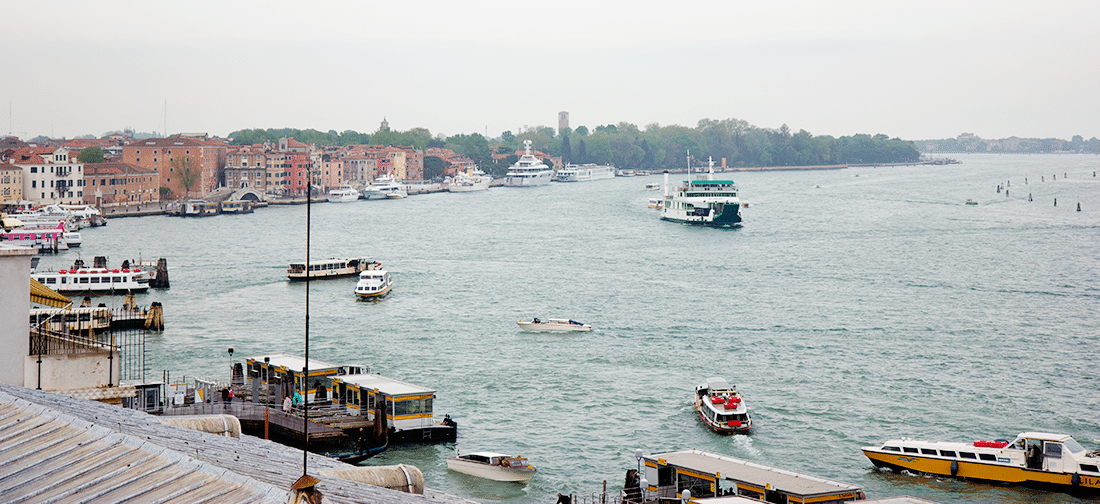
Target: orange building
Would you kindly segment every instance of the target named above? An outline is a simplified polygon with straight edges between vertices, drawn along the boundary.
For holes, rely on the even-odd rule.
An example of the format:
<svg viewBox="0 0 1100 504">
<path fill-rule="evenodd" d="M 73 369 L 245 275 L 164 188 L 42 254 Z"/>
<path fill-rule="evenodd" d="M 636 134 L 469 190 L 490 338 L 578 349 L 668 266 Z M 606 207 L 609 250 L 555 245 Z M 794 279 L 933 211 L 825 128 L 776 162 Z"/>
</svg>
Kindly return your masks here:
<svg viewBox="0 0 1100 504">
<path fill-rule="evenodd" d="M 85 173 L 86 189 L 84 193 L 84 202 L 100 208 L 142 204 L 159 204 L 160 174 L 155 170 L 121 162 L 107 162 L 96 164 L 85 164 Z"/>
<path fill-rule="evenodd" d="M 122 162 L 157 171 L 160 175 L 161 186 L 168 189 L 167 198 L 202 197 L 214 190 L 220 185 L 222 170 L 225 166 L 227 146 L 218 142 L 180 137 L 139 140 L 122 147 Z M 190 177 L 190 184 L 188 188 L 183 187 Z"/>
</svg>

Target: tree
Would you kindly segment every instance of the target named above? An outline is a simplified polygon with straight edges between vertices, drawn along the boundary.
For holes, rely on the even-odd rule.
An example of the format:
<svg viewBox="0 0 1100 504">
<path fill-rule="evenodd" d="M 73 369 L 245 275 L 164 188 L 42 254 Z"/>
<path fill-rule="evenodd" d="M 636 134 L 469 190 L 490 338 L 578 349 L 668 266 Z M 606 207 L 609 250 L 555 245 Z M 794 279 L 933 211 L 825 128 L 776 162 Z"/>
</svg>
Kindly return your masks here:
<svg viewBox="0 0 1100 504">
<path fill-rule="evenodd" d="M 511 143 L 515 140 L 515 136 L 514 135 L 510 130 L 507 130 L 503 132 L 501 137 L 503 142 L 507 143 Z"/>
<path fill-rule="evenodd" d="M 178 178 L 180 185 L 186 192 L 186 196 L 190 199 L 190 191 L 199 182 L 200 171 L 189 156 L 172 157 L 170 164 L 173 171 Z"/>
<path fill-rule="evenodd" d="M 570 144 L 569 137 L 563 133 L 562 137 L 561 150 L 560 156 L 563 164 L 567 164 L 571 163 L 573 158 L 571 145 Z"/>
<path fill-rule="evenodd" d="M 423 177 L 426 179 L 433 179 L 443 176 L 444 172 L 448 165 L 448 163 L 438 156 L 425 156 L 423 160 Z"/>
<path fill-rule="evenodd" d="M 578 126 L 574 131 L 580 136 L 586 136 L 590 133 L 589 132 L 588 128 L 582 125 L 583 126 Z"/>
<path fill-rule="evenodd" d="M 583 139 L 579 141 L 578 150 L 576 162 L 579 164 L 589 163 L 588 158 L 585 141 Z"/>
<path fill-rule="evenodd" d="M 101 148 L 97 146 L 89 146 L 80 151 L 77 156 L 77 160 L 83 163 L 88 163 L 95 164 L 104 162 L 104 154 Z"/>
</svg>

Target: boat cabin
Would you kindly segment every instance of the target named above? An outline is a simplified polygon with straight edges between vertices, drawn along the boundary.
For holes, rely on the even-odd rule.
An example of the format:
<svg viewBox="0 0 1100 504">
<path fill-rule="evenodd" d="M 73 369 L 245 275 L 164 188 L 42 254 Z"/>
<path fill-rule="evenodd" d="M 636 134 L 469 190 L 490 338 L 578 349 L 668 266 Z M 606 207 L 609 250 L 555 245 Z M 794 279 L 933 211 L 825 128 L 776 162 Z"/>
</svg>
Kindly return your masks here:
<svg viewBox="0 0 1100 504">
<path fill-rule="evenodd" d="M 252 202 L 248 200 L 238 200 L 236 201 L 225 201 L 221 202 L 220 207 L 222 213 L 230 214 L 231 213 L 252 213 L 253 211 Z"/>
<path fill-rule="evenodd" d="M 85 333 L 90 330 L 97 333 L 110 329 L 110 310 L 105 307 L 81 307 L 70 309 L 31 309 L 29 320 L 32 328 L 41 327 L 52 331 L 74 333 Z"/>
<path fill-rule="evenodd" d="M 644 489 L 649 497 L 655 493 L 658 500 L 681 499 L 684 491 L 688 490 L 692 499 L 739 496 L 775 503 L 842 503 L 866 498 L 861 488 L 857 486 L 723 455 L 692 449 L 641 456 L 645 466 L 644 477 L 650 485 Z"/>
<path fill-rule="evenodd" d="M 246 385 L 251 388 L 253 381 L 257 381 L 259 386 L 264 387 L 290 382 L 292 389 L 303 393 L 307 401 L 312 402 L 332 398 L 333 378 L 337 376 L 364 372 L 365 368 L 357 366 L 343 366 L 309 358 L 308 380 L 304 373 L 306 361 L 303 357 L 281 353 L 246 358 L 247 373 Z"/>
<path fill-rule="evenodd" d="M 385 409 L 387 418 L 387 426 L 398 431 L 427 428 L 433 424 L 433 404 L 435 397 L 435 390 L 376 374 L 350 374 L 333 378 L 333 386 L 340 404 L 345 406 L 347 414 L 355 416 L 363 415 L 373 419 L 377 395 L 384 395 L 386 399 Z"/>
</svg>

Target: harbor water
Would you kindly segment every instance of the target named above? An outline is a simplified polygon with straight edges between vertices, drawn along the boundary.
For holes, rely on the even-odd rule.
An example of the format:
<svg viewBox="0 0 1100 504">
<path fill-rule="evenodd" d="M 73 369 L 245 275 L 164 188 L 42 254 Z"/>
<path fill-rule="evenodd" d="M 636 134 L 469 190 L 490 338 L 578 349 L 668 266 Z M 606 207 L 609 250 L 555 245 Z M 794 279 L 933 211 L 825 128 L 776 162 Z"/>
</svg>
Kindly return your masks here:
<svg viewBox="0 0 1100 504">
<path fill-rule="evenodd" d="M 368 365 L 375 372 L 437 389 L 436 415 L 449 414 L 459 423 L 458 443 L 394 447 L 366 464 L 412 463 L 424 472 L 427 487 L 485 502 L 553 502 L 558 492 L 577 495 L 621 489 L 626 471 L 637 466 L 634 449 L 648 453 L 697 448 L 860 485 L 870 498 L 909 495 L 940 502 L 1083 502 L 1071 495 L 874 470 L 859 448 L 902 436 L 949 441 L 1008 438 L 1026 430 L 1069 433 L 1089 449 L 1100 448 L 1100 177 L 1100 157 L 1080 155 L 963 155 L 957 165 L 847 168 L 839 170 L 734 172 L 717 176 L 739 183 L 745 224 L 739 229 L 699 228 L 663 221 L 646 205 L 655 176 L 455 194 L 441 193 L 392 200 L 315 204 L 309 209 L 312 259 L 370 255 L 392 273 L 396 287 L 382 302 L 357 301 L 352 278 L 316 281 L 309 286 L 310 356 L 327 362 Z M 41 259 L 44 266 L 66 267 L 78 256 L 108 255 L 112 265 L 134 258 L 168 258 L 172 289 L 139 295 L 138 303 L 162 302 L 166 329 L 147 340 L 149 379 L 195 377 L 228 380 L 229 364 L 257 354 L 304 352 L 306 284 L 286 282 L 287 262 L 306 259 L 306 205 L 261 208 L 252 214 L 189 219 L 156 216 L 110 220 L 106 227 L 84 230 L 84 247 Z M 705 429 L 690 406 L 694 387 L 713 375 L 726 378 L 744 394 L 756 425 L 751 435 L 719 436 Z M 540 471 L 528 485 L 497 483 L 447 471 L 444 459 L 457 451 L 496 450 L 526 456 Z M 521 333 L 515 322 L 534 317 L 570 318 L 594 325 L 593 333 L 563 334 Z"/>
</svg>

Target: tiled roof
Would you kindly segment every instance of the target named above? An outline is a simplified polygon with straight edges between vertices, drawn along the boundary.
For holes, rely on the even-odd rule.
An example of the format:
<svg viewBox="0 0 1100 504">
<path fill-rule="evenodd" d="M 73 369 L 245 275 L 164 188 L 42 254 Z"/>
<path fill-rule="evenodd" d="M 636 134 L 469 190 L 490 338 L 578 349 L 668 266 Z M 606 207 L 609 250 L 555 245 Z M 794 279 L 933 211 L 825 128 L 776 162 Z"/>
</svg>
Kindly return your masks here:
<svg viewBox="0 0 1100 504">
<path fill-rule="evenodd" d="M 141 166 L 120 162 L 105 162 L 96 164 L 85 164 L 85 176 L 98 176 L 112 174 L 153 174 L 158 173 L 156 169 L 141 167 Z"/>
</svg>

